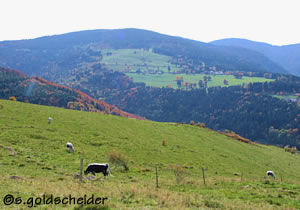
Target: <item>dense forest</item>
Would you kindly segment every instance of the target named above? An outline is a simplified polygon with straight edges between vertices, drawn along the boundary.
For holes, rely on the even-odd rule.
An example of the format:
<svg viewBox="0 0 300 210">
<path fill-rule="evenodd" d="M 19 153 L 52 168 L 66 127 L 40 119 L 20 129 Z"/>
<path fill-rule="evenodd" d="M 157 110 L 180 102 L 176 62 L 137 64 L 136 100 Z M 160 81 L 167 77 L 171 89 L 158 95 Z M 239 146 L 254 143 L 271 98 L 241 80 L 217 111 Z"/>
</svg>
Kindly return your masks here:
<svg viewBox="0 0 300 210">
<path fill-rule="evenodd" d="M 111 105 L 99 100 L 95 100 L 86 94 L 80 91 L 71 89 L 71 88 L 53 83 L 46 80 L 40 77 L 27 77 L 26 75 L 19 71 L 8 69 L 0 68 L 0 99 L 7 99 L 30 103 L 43 105 L 54 106 L 76 110 L 96 112 L 140 119 L 142 118 L 123 111 L 119 109 L 115 106 Z"/>
</svg>

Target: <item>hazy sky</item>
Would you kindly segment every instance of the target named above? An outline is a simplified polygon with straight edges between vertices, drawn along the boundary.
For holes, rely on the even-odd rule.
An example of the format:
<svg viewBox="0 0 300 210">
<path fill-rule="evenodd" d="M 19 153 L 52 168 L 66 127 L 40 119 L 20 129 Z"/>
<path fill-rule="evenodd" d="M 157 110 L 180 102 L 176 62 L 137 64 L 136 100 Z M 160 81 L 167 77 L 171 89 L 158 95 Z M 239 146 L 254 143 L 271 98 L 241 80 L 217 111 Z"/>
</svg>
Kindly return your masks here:
<svg viewBox="0 0 300 210">
<path fill-rule="evenodd" d="M 59 34 L 75 31 L 95 29 L 137 28 L 150 30 L 162 33 L 207 42 L 218 39 L 235 37 L 265 42 L 276 45 L 280 45 L 300 43 L 300 23 L 299 0 L 146 0 L 28 0 L 0 0 L 0 40 L 10 40 L 34 38 L 41 36 Z"/>
</svg>

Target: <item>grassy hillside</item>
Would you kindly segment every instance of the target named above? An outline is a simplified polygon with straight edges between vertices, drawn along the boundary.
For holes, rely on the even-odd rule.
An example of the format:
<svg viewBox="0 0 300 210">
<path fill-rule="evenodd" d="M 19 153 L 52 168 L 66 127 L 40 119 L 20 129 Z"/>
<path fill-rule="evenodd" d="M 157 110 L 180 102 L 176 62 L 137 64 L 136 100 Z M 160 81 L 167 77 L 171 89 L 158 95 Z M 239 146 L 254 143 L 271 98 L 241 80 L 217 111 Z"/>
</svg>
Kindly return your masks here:
<svg viewBox="0 0 300 210">
<path fill-rule="evenodd" d="M 116 50 L 112 49 L 105 49 L 100 51 L 103 55 L 103 58 L 101 62 L 107 65 L 111 69 L 115 71 L 131 72 L 135 72 L 139 70 L 142 72 L 151 71 L 155 71 L 168 72 L 168 65 L 171 70 L 176 72 L 180 69 L 170 62 L 172 57 L 164 55 L 157 54 L 152 52 L 152 50 L 136 49 L 120 49 Z"/>
<path fill-rule="evenodd" d="M 185 82 L 194 83 L 198 84 L 198 80 L 203 80 L 204 74 L 168 74 L 168 72 L 177 72 L 183 69 L 171 63 L 172 57 L 164 55 L 157 54 L 152 52 L 152 50 L 136 49 L 120 49 L 116 50 L 112 49 L 106 49 L 101 51 L 103 58 L 101 62 L 108 66 L 109 69 L 113 69 L 115 71 L 120 71 L 126 73 L 126 75 L 133 78 L 134 82 L 143 82 L 147 84 L 145 85 L 156 87 L 161 87 L 169 85 L 174 88 L 177 87 L 176 81 L 176 77 L 183 77 Z M 224 87 L 224 78 L 229 82 L 229 85 L 236 85 L 247 84 L 251 82 L 259 82 L 272 81 L 272 80 L 259 77 L 244 77 L 241 79 L 235 79 L 233 75 L 217 75 L 212 77 L 212 81 L 208 83 L 208 87 L 220 86 Z M 158 74 L 157 72 L 160 72 L 164 74 Z M 157 74 L 150 74 L 155 72 Z M 136 73 L 138 71 L 141 73 Z"/>
<path fill-rule="evenodd" d="M 131 208 L 138 207 L 178 209 L 216 208 L 267 209 L 276 207 L 283 208 L 300 208 L 300 157 L 286 152 L 279 148 L 271 146 L 245 144 L 208 129 L 188 125 L 143 121 L 115 116 L 42 106 L 10 101 L 0 100 L 0 194 L 1 198 L 0 207 L 4 207 L 2 199 L 6 194 L 11 194 L 24 200 L 30 197 L 47 196 L 66 196 L 70 194 L 75 197 L 95 195 L 108 198 L 105 206 L 109 209 Z M 125 171 L 120 168 L 113 167 L 113 177 L 103 182 L 102 175 L 96 175 L 97 179 L 87 180 L 80 184 L 79 180 L 74 178 L 80 167 L 80 158 L 84 158 L 84 168 L 90 162 L 107 162 L 109 153 L 114 149 L 127 157 L 129 170 Z M 184 179 L 177 184 L 174 174 L 170 168 L 176 166 L 183 166 L 180 170 Z M 39 208 L 79 208 L 79 205 L 44 205 Z M 277 174 L 278 180 L 264 178 L 266 170 L 272 170 Z M 76 150 L 75 154 L 66 151 L 65 145 L 68 141 L 73 143 Z M 158 166 L 159 188 L 155 188 L 155 166 Z M 202 180 L 202 168 L 206 168 L 206 186 Z M 8 206 L 13 209 L 27 207 L 22 204 L 14 205 Z M 53 124 L 48 124 L 47 120 L 50 115 L 53 119 Z M 164 138 L 166 145 L 161 145 Z"/>
</svg>

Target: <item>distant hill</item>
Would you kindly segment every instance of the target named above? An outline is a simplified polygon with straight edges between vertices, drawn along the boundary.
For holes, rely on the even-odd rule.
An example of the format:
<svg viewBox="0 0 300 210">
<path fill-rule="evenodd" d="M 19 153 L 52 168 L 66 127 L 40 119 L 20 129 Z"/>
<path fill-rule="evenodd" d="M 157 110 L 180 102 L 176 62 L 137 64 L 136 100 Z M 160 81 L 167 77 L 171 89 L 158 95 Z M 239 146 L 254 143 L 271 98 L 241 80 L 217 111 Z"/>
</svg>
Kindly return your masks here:
<svg viewBox="0 0 300 210">
<path fill-rule="evenodd" d="M 71 89 L 71 88 L 56 84 L 48 81 L 40 77 L 28 77 L 21 72 L 16 70 L 6 69 L 0 67 L 0 99 L 8 99 L 11 97 L 15 97 L 17 101 L 27 102 L 30 103 L 44 105 L 60 107 L 71 109 L 86 111 L 97 112 L 107 114 L 111 114 L 126 117 L 141 119 L 144 119 L 139 117 L 123 111 L 119 109 L 115 106 L 111 105 L 99 100 L 95 100 L 86 94 L 80 91 Z"/>
<path fill-rule="evenodd" d="M 251 41 L 250 40 L 242 39 L 231 38 L 229 39 L 224 39 L 218 40 L 211 42 L 213 44 L 217 46 L 221 46 L 240 47 L 247 49 L 253 50 L 259 52 L 263 54 L 267 57 L 274 62 L 279 64 L 290 73 L 296 75 L 300 76 L 300 44 L 287 45 L 283 46 L 278 46 L 267 44 L 267 43 Z"/>
<path fill-rule="evenodd" d="M 255 51 L 237 47 L 225 46 L 220 46 L 182 38 L 160 34 L 155 32 L 137 29 L 119 29 L 115 30 L 95 30 L 75 32 L 61 35 L 49 36 L 30 40 L 8 41 L 0 42 L 0 66 L 18 69 L 29 75 L 44 75 L 49 79 L 54 80 L 50 77 L 55 75 L 55 78 L 64 77 L 68 73 L 75 69 L 86 69 L 90 64 L 101 63 L 103 57 L 102 53 L 103 49 L 147 49 L 157 54 L 171 56 L 170 62 L 182 69 L 182 71 L 190 72 L 215 68 L 219 70 L 273 72 L 285 73 L 286 72 L 283 68 L 260 53 Z"/>
</svg>

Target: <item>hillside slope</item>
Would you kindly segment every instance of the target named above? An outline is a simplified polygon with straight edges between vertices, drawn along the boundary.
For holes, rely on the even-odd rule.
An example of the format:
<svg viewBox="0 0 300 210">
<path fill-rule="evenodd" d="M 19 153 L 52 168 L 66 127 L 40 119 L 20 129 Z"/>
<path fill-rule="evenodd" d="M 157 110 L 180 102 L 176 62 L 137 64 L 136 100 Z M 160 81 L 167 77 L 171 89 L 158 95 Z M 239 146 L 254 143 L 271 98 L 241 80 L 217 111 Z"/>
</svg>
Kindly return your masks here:
<svg viewBox="0 0 300 210">
<path fill-rule="evenodd" d="M 186 71 L 207 70 L 211 67 L 215 67 L 219 70 L 253 71 L 268 72 L 278 72 L 285 73 L 284 69 L 260 53 L 254 51 L 236 47 L 225 47 L 177 37 L 160 34 L 155 32 L 137 29 L 118 29 L 116 30 L 96 30 L 75 32 L 61 35 L 43 37 L 35 39 L 29 40 L 10 41 L 0 42 L 0 66 L 18 69 L 29 75 L 40 75 L 47 74 L 50 76 L 54 74 L 58 77 L 70 72 L 72 69 L 81 68 L 86 68 L 86 64 L 92 64 L 101 62 L 103 55 L 102 51 L 106 49 L 152 49 L 154 53 L 172 57 L 172 63 L 181 66 L 182 70 Z"/>
<path fill-rule="evenodd" d="M 300 76 L 300 44 L 296 44 L 280 46 L 272 45 L 265 43 L 252 41 L 244 39 L 240 39 L 233 38 L 229 39 L 225 39 L 217 40 L 210 43 L 217 45 L 218 46 L 230 46 L 241 47 L 245 49 L 248 49 L 253 50 L 259 52 L 263 54 L 271 60 L 277 63 L 287 70 L 289 73 Z"/>
<path fill-rule="evenodd" d="M 65 196 L 72 194 L 72 196 L 95 195 L 108 197 L 107 208 L 128 208 L 141 207 L 178 209 L 193 208 L 221 208 L 225 209 L 236 208 L 243 209 L 247 208 L 256 209 L 277 207 L 282 208 L 299 208 L 300 180 L 300 156 L 296 154 L 292 155 L 279 148 L 270 146 L 245 144 L 208 129 L 194 126 L 170 123 L 162 123 L 122 118 L 117 116 L 107 115 L 28 104 L 12 101 L 0 100 L 0 160 L 1 166 L 0 175 L 0 196 L 10 194 L 24 198 L 46 195 Z M 78 185 L 79 180 L 72 178 L 79 170 L 80 158 L 84 158 L 84 168 L 90 162 L 107 162 L 108 154 L 113 150 L 123 153 L 128 159 L 129 172 L 113 167 L 113 177 L 104 181 L 100 180 L 101 174 L 93 181 L 85 180 L 82 184 Z M 178 184 L 170 167 L 178 165 L 187 173 L 180 174 L 183 178 Z M 272 181 L 264 178 L 266 170 L 274 170 L 279 180 Z M 68 141 L 73 143 L 76 150 L 75 154 L 66 152 L 65 145 Z M 160 188 L 155 190 L 155 166 L 158 166 L 159 182 Z M 206 175 L 206 186 L 202 181 L 202 168 L 207 168 Z M 53 123 L 48 125 L 47 120 L 50 115 L 53 119 Z M 53 208 L 58 206 L 45 205 L 42 207 Z M 162 145 L 163 138 L 167 144 Z M 17 206 L 11 204 L 10 209 Z M 75 207 L 71 205 L 67 208 Z"/>
</svg>

